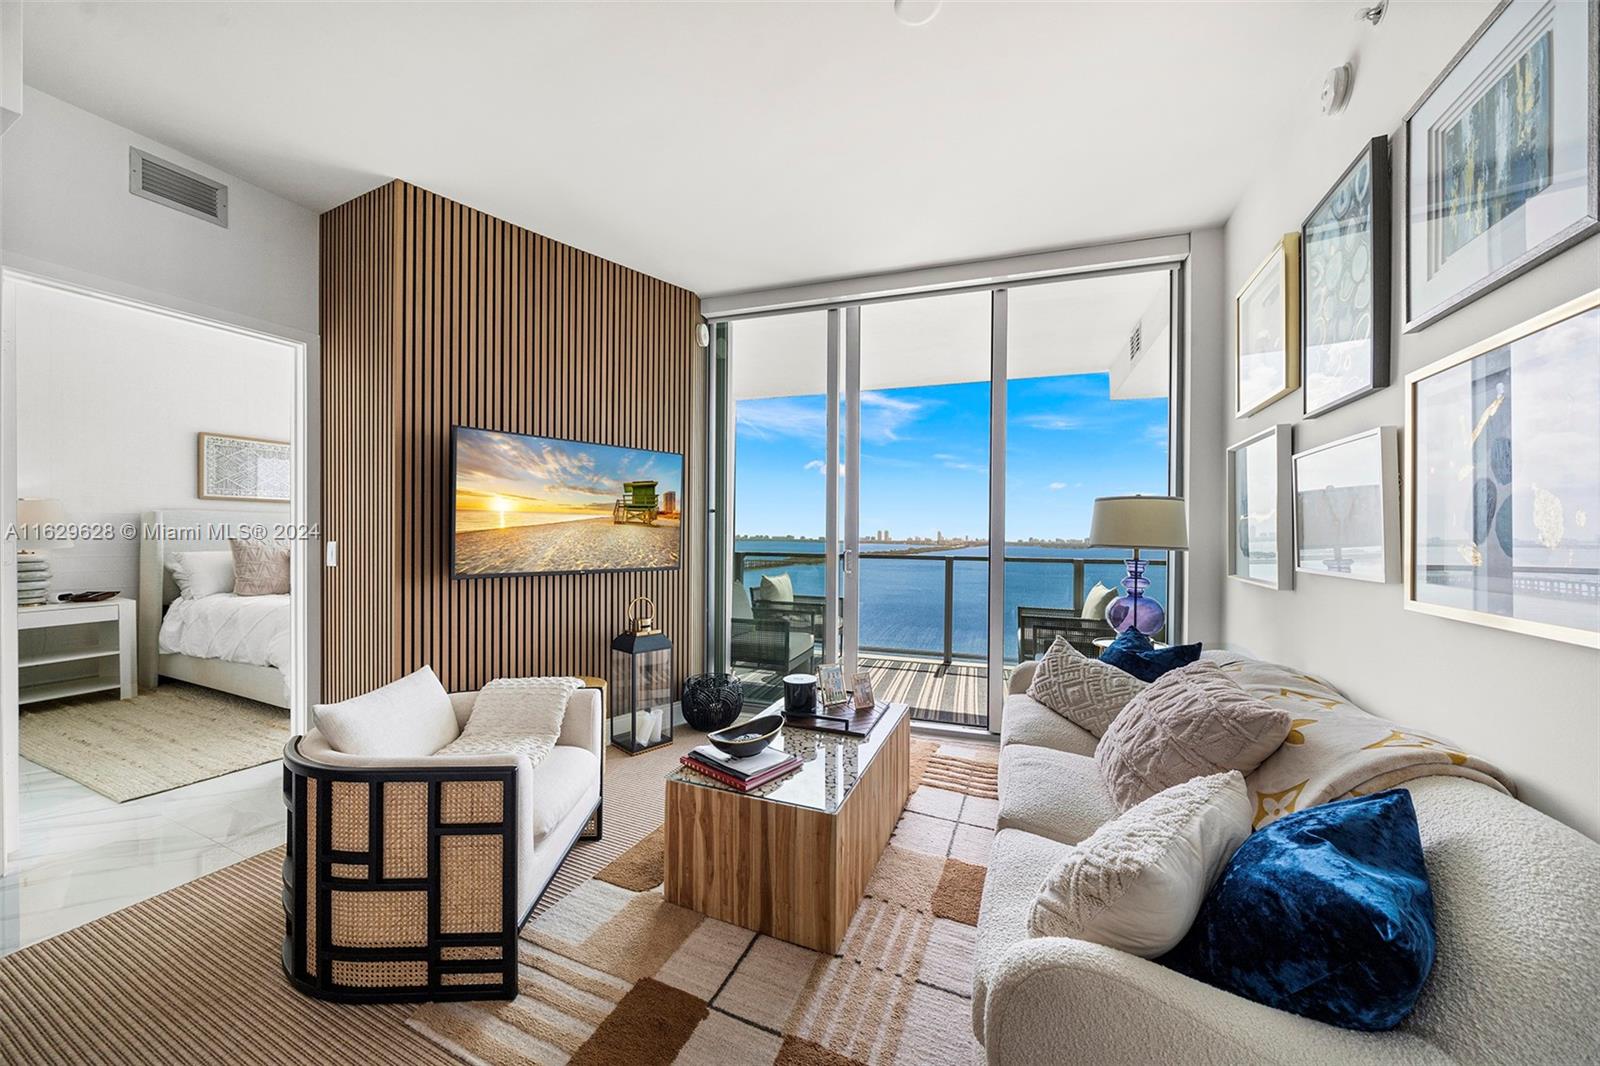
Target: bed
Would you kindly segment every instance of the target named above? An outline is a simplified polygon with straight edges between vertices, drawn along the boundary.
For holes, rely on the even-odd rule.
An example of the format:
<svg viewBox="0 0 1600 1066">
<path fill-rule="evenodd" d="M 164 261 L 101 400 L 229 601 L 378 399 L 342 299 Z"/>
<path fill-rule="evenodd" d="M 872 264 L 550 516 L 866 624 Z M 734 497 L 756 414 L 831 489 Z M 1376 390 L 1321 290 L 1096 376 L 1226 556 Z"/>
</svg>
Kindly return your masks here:
<svg viewBox="0 0 1600 1066">
<path fill-rule="evenodd" d="M 137 644 L 140 688 L 155 689 L 163 677 L 179 680 L 288 709 L 290 688 L 292 608 L 289 595 L 237 597 L 230 592 L 190 599 L 182 598 L 169 568 L 172 554 L 187 551 L 229 550 L 228 538 L 239 535 L 242 526 L 286 524 L 291 517 L 286 507 L 227 510 L 172 510 L 144 512 L 142 518 L 137 615 Z"/>
</svg>

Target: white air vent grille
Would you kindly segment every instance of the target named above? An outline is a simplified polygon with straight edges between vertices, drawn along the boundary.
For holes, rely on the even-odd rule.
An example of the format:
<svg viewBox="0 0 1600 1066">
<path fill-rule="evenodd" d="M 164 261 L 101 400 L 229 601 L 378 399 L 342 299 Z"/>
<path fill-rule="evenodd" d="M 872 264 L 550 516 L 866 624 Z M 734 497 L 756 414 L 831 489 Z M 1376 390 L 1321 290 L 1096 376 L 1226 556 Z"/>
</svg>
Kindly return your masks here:
<svg viewBox="0 0 1600 1066">
<path fill-rule="evenodd" d="M 1131 332 L 1129 337 L 1128 354 L 1130 361 L 1134 360 L 1140 352 L 1142 347 L 1142 323 L 1135 326 Z"/>
<path fill-rule="evenodd" d="M 136 148 L 130 148 L 130 191 L 135 195 L 167 206 L 226 228 L 228 224 L 228 190 L 226 186 L 177 165 L 150 155 Z"/>
</svg>

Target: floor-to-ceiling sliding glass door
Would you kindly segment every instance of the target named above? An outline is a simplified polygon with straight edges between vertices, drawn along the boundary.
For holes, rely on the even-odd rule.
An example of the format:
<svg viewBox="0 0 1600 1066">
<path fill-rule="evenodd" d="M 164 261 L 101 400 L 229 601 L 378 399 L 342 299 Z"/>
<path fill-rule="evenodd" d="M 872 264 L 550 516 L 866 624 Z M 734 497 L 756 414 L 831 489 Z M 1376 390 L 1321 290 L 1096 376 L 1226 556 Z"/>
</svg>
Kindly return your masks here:
<svg viewBox="0 0 1600 1066">
<path fill-rule="evenodd" d="M 778 697 L 782 676 L 834 661 L 869 674 L 879 698 L 907 702 L 917 721 L 997 729 L 1007 678 L 1015 664 L 1039 655 L 1059 633 L 1090 653 L 1111 630 L 1085 605 L 1096 585 L 1115 587 L 1123 572 L 1120 552 L 1087 543 L 1089 516 L 1097 495 L 1171 492 L 1169 436 L 1174 420 L 1173 269 L 1162 267 L 870 301 L 718 322 L 718 556 L 712 568 L 720 631 L 712 646 L 757 702 Z M 1169 560 L 1152 558 L 1152 594 L 1169 604 Z"/>
</svg>

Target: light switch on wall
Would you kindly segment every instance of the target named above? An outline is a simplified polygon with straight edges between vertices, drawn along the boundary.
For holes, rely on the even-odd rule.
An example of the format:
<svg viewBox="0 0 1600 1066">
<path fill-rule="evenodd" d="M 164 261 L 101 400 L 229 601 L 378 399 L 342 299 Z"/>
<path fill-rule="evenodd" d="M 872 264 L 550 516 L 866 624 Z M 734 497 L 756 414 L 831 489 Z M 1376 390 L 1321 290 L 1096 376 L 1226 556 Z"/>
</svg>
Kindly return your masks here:
<svg viewBox="0 0 1600 1066">
<path fill-rule="evenodd" d="M 325 557 L 325 566 L 331 568 L 337 567 L 338 563 L 338 541 L 328 541 L 325 545 L 324 553 Z"/>
</svg>

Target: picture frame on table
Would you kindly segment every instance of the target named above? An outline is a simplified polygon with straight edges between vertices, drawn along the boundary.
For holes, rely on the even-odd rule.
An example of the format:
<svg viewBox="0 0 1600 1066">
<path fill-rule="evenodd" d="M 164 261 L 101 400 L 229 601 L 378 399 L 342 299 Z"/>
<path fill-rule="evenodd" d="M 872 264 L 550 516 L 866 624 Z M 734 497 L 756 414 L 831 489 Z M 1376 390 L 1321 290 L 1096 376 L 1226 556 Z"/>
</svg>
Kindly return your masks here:
<svg viewBox="0 0 1600 1066">
<path fill-rule="evenodd" d="M 818 668 L 818 698 L 823 707 L 835 707 L 848 702 L 851 697 L 845 686 L 842 666 L 835 664 L 826 664 Z"/>
<path fill-rule="evenodd" d="M 1296 232 L 1283 235 L 1237 293 L 1234 301 L 1235 417 L 1244 418 L 1291 394 L 1299 385 L 1300 349 L 1300 234 Z"/>
<path fill-rule="evenodd" d="M 854 675 L 851 682 L 851 689 L 852 703 L 855 710 L 860 711 L 871 709 L 875 706 L 875 697 L 872 679 L 870 672 L 866 670 L 858 670 Z"/>
<path fill-rule="evenodd" d="M 1301 225 L 1301 385 L 1304 416 L 1311 419 L 1390 385 L 1391 361 L 1390 331 L 1392 298 L 1391 214 L 1392 195 L 1388 137 L 1371 138 Z"/>
<path fill-rule="evenodd" d="M 1403 119 L 1401 138 L 1404 180 L 1403 330 L 1409 333 L 1427 326 L 1600 230 L 1600 7 L 1600 0 L 1551 3 L 1546 0 L 1503 0 Z"/>
<path fill-rule="evenodd" d="M 1293 426 L 1281 423 L 1236 444 L 1227 449 L 1228 495 L 1230 506 L 1228 575 L 1243 582 L 1275 590 L 1285 590 L 1293 587 L 1293 502 L 1290 494 Z"/>
<path fill-rule="evenodd" d="M 1405 607 L 1413 611 L 1592 648 L 1600 648 L 1600 288 L 1407 375 L 1405 382 Z"/>
<path fill-rule="evenodd" d="M 1398 430 L 1394 427 L 1378 427 L 1293 454 L 1295 568 L 1296 572 L 1383 584 L 1400 580 L 1401 534 Z"/>
</svg>

